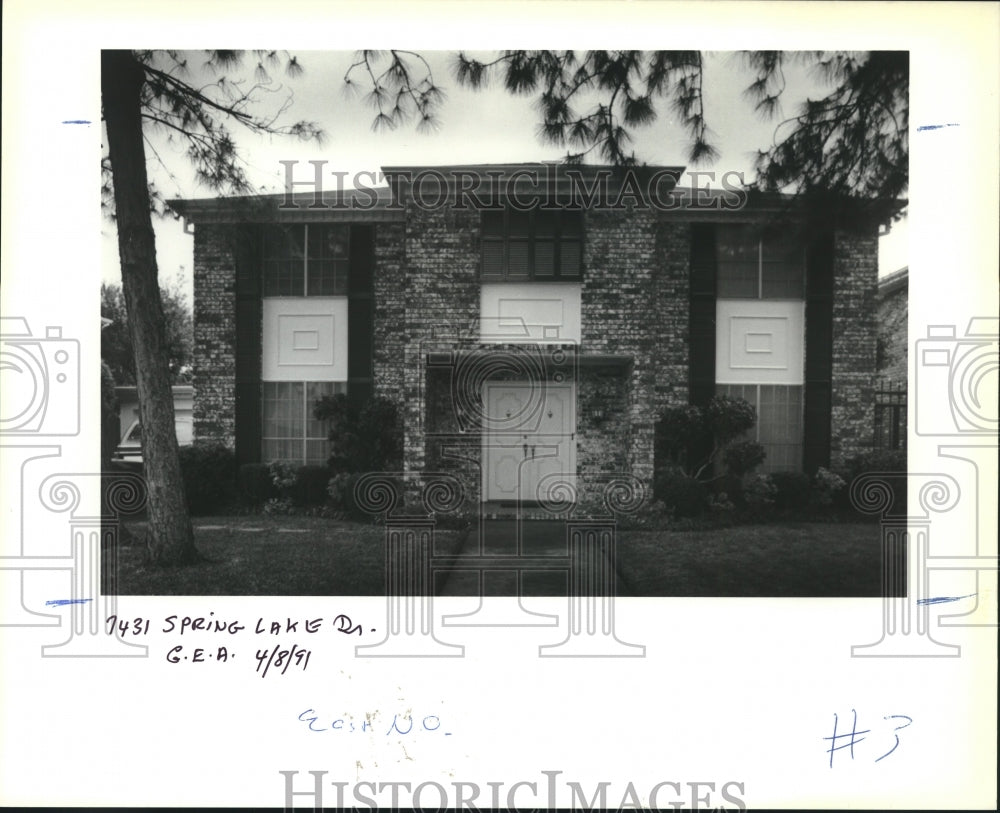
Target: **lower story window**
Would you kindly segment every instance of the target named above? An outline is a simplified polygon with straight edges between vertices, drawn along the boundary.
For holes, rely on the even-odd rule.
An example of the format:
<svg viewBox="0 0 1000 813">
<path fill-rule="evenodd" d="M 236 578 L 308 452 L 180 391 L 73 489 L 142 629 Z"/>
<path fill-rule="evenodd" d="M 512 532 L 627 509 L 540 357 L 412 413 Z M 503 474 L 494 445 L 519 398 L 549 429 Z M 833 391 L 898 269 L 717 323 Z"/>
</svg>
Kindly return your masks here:
<svg viewBox="0 0 1000 813">
<path fill-rule="evenodd" d="M 300 464 L 325 464 L 329 455 L 328 428 L 326 422 L 313 419 L 313 408 L 320 397 L 346 392 L 346 382 L 262 382 L 262 458 L 265 462 L 282 461 Z"/>
<path fill-rule="evenodd" d="M 757 414 L 757 420 L 747 439 L 754 440 L 763 445 L 767 457 L 759 470 L 766 473 L 781 471 L 801 471 L 803 464 L 803 386 L 752 384 L 719 384 L 717 388 L 717 394 L 744 399 L 754 406 Z"/>
</svg>

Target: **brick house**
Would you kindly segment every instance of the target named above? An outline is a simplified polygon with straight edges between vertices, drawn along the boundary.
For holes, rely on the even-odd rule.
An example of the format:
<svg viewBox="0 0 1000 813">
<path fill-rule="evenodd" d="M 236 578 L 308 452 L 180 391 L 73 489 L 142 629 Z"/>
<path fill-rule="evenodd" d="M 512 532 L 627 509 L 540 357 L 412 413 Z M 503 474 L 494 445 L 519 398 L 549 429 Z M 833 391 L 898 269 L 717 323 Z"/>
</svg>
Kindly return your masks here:
<svg viewBox="0 0 1000 813">
<path fill-rule="evenodd" d="M 171 201 L 171 207 L 194 226 L 195 440 L 228 443 L 241 463 L 279 459 L 320 464 L 328 454 L 324 427 L 311 418 L 311 403 L 317 396 L 341 391 L 359 399 L 376 394 L 396 401 L 402 415 L 406 471 L 460 471 L 472 500 L 545 499 L 559 478 L 583 482 L 625 471 L 648 485 L 654 470 L 654 424 L 665 406 L 704 402 L 717 392 L 746 397 L 758 410 L 757 438 L 769 452 L 765 470 L 806 470 L 837 464 L 870 447 L 876 353 L 877 225 L 848 228 L 806 217 L 783 197 L 678 188 L 682 167 L 656 167 L 624 172 L 605 167 L 528 164 L 386 168 L 387 186 L 335 192 L 297 179 L 303 191 L 264 197 Z"/>
<path fill-rule="evenodd" d="M 908 267 L 904 267 L 878 279 L 877 292 L 877 368 L 878 378 L 886 384 L 905 384 L 907 377 Z"/>
</svg>

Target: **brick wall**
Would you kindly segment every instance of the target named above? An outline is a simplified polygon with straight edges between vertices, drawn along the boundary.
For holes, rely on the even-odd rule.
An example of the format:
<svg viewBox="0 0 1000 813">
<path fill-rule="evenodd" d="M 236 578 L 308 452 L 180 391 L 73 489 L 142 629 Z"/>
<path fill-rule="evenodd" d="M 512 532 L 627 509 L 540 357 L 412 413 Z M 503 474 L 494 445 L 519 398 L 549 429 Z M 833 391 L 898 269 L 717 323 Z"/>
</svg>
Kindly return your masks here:
<svg viewBox="0 0 1000 813">
<path fill-rule="evenodd" d="M 394 290 L 394 296 L 403 298 L 405 318 L 402 322 L 404 350 L 396 357 L 401 369 L 404 427 L 404 463 L 407 471 L 425 470 L 427 450 L 425 427 L 426 377 L 425 359 L 427 352 L 454 346 L 458 337 L 475 335 L 478 330 L 479 294 L 478 212 L 457 210 L 446 207 L 430 210 L 419 207 L 410 202 L 407 206 L 405 234 L 405 285 Z"/>
<path fill-rule="evenodd" d="M 236 332 L 235 309 L 235 285 L 236 271 L 230 227 L 216 224 L 197 224 L 194 243 L 194 381 L 194 397 L 193 414 L 195 442 L 221 442 L 233 448 L 235 441 L 235 350 Z"/>
<path fill-rule="evenodd" d="M 374 358 L 373 362 L 375 394 L 402 404 L 404 391 L 403 370 L 403 360 L 406 344 L 406 333 L 402 329 L 406 316 L 404 224 L 400 223 L 380 223 L 375 226 L 374 315 Z"/>
<path fill-rule="evenodd" d="M 653 427 L 664 407 L 688 402 L 688 314 L 691 225 L 660 211 L 604 210 L 586 212 L 581 354 L 619 357 L 579 367 L 578 379 L 577 466 L 584 478 L 626 470 L 649 485 L 653 474 Z M 451 434 L 450 418 L 436 418 L 451 397 L 447 375 L 428 375 L 425 363 L 427 351 L 474 347 L 478 339 L 479 281 L 479 216 L 477 211 L 426 210 L 408 203 L 405 223 L 378 223 L 375 229 L 375 392 L 399 403 L 404 421 L 404 467 L 410 471 L 446 467 L 437 433 Z M 832 462 L 835 466 L 871 446 L 873 419 L 872 393 L 875 369 L 877 234 L 837 233 L 834 256 Z M 195 441 L 219 441 L 232 445 L 235 427 L 235 265 L 230 226 L 198 224 L 194 258 L 195 354 Z M 461 464 L 471 493 L 478 494 L 479 435 L 475 424 L 464 426 L 466 462 Z"/>
<path fill-rule="evenodd" d="M 834 262 L 831 437 L 831 466 L 840 468 L 847 459 L 871 448 L 874 428 L 874 384 L 876 365 L 876 297 L 878 266 L 878 244 L 877 233 L 874 228 L 864 233 L 839 231 L 835 235 Z"/>
<path fill-rule="evenodd" d="M 650 486 L 654 466 L 653 435 L 656 420 L 667 405 L 687 402 L 688 281 L 690 225 L 658 217 L 655 211 L 603 210 L 587 212 L 585 262 L 586 274 L 583 291 L 582 314 L 583 325 L 582 352 L 628 355 L 634 360 L 627 372 L 627 432 L 623 438 L 621 431 L 599 433 L 593 438 L 595 446 L 584 450 L 586 459 L 613 460 L 620 443 L 625 442 L 627 470 Z"/>
<path fill-rule="evenodd" d="M 879 379 L 884 383 L 905 384 L 907 380 L 908 334 L 908 288 L 905 281 L 888 293 L 879 295 L 877 301 L 877 366 Z"/>
</svg>

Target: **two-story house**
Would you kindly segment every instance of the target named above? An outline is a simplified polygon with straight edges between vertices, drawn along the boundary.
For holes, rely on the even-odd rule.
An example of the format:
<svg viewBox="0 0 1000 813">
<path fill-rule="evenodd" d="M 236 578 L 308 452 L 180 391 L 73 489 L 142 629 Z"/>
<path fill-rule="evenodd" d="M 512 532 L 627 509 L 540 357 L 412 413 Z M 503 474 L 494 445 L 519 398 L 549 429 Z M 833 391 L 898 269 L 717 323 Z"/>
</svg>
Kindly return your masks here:
<svg viewBox="0 0 1000 813">
<path fill-rule="evenodd" d="M 298 180 L 296 192 L 262 197 L 171 201 L 171 207 L 194 226 L 195 440 L 230 444 L 241 462 L 280 460 L 321 464 L 329 453 L 325 427 L 311 416 L 315 398 L 340 391 L 362 399 L 374 393 L 394 400 L 402 414 L 406 471 L 461 471 L 471 496 L 481 501 L 546 499 L 561 481 L 583 482 L 623 471 L 648 484 L 654 472 L 654 425 L 666 406 L 704 402 L 718 392 L 743 397 L 757 407 L 756 437 L 768 452 L 764 470 L 805 470 L 835 465 L 871 446 L 876 355 L 877 224 L 849 227 L 807 214 L 786 197 L 678 188 L 683 167 L 655 167 L 621 172 L 609 167 L 526 164 L 385 168 L 388 185 L 340 192 Z"/>
</svg>

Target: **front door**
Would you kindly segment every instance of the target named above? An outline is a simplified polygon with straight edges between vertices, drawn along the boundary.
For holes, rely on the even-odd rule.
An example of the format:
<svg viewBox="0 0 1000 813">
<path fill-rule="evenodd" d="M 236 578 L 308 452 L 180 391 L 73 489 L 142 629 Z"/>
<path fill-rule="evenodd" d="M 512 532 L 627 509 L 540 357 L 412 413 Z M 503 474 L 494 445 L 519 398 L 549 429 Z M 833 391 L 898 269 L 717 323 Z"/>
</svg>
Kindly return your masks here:
<svg viewBox="0 0 1000 813">
<path fill-rule="evenodd" d="M 490 501 L 535 501 L 548 499 L 554 487 L 562 480 L 572 482 L 575 472 L 575 390 L 572 384 L 532 384 L 525 382 L 488 382 L 483 386 L 487 420 L 483 431 L 484 499 Z"/>
</svg>

